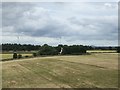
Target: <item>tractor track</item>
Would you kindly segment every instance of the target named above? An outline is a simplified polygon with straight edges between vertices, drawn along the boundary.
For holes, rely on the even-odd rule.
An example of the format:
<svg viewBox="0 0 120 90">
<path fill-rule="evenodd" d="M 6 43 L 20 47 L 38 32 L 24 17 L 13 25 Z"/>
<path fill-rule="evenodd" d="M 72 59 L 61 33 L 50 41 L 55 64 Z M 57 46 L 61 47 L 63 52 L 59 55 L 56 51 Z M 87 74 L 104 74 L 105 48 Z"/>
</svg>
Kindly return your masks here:
<svg viewBox="0 0 120 90">
<path fill-rule="evenodd" d="M 40 74 L 37 72 L 36 71 L 24 66 L 25 65 L 19 64 L 20 65 L 25 68 L 32 72 L 33 70 L 34 74 L 36 74 L 38 76 L 42 77 L 42 78 L 47 80 L 48 81 L 53 83 L 57 86 L 61 88 L 62 88 L 64 88 L 60 86 L 62 85 L 58 85 L 60 84 L 54 82 L 54 81 L 51 80 L 47 77 L 41 74 Z M 44 66 L 44 69 L 42 65 L 41 64 L 42 68 L 46 71 L 44 72 L 49 72 L 51 71 L 46 68 Z M 57 73 L 53 72 L 51 73 L 54 73 L 54 75 L 49 73 L 52 77 L 56 78 L 58 77 L 55 77 L 55 73 L 57 76 Z M 69 87 L 71 87 L 70 84 Z M 29 64 L 30 64 L 30 63 L 29 62 Z M 66 86 L 66 85 L 65 84 L 65 86 Z"/>
</svg>

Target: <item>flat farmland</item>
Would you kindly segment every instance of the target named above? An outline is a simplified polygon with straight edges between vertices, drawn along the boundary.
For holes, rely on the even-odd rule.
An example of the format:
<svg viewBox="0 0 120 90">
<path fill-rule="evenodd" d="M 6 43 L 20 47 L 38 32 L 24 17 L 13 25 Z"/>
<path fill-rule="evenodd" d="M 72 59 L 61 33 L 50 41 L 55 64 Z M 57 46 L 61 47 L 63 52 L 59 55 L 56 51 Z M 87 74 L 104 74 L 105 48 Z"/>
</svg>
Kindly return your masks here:
<svg viewBox="0 0 120 90">
<path fill-rule="evenodd" d="M 12 59 L 13 57 L 13 51 L 3 51 L 5 52 L 0 52 L 0 57 L 3 59 Z M 37 51 L 19 51 L 18 54 L 20 54 L 24 57 L 25 56 L 32 56 L 33 53 Z"/>
<path fill-rule="evenodd" d="M 34 58 L 24 59 L 19 60 L 2 62 L 2 82 L 3 88 L 48 88 L 109 88 L 114 88 L 118 87 L 118 54 L 116 53 L 94 53 L 90 55 L 80 55 L 66 56 L 62 56 L 42 57 L 38 57 Z"/>
<path fill-rule="evenodd" d="M 9 59 L 13 58 L 13 54 L 0 54 L 0 55 L 2 58 L 3 59 Z M 21 54 L 23 57 L 26 56 L 32 56 L 32 54 L 23 54 L 25 53 Z"/>
<path fill-rule="evenodd" d="M 88 53 L 116 53 L 118 51 L 114 50 L 87 50 Z"/>
</svg>

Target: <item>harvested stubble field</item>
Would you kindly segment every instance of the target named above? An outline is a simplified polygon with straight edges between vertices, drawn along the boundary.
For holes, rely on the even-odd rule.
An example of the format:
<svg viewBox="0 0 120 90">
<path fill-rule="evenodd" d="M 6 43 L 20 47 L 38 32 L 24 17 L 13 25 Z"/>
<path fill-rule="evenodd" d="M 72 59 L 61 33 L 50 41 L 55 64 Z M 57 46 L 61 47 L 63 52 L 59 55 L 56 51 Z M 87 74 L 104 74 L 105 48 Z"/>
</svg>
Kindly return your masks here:
<svg viewBox="0 0 120 90">
<path fill-rule="evenodd" d="M 109 88 L 107 87 L 111 88 L 118 87 L 118 54 L 116 53 L 96 53 L 89 55 L 81 55 L 65 56 L 61 56 L 43 57 L 39 57 L 27 59 L 23 59 L 14 61 L 10 61 L 2 62 L 3 72 L 2 71 L 2 75 L 3 81 L 2 79 L 3 88 L 19 88 L 17 87 L 24 88 L 35 88 L 33 87 L 40 88 L 84 88 Z"/>
</svg>

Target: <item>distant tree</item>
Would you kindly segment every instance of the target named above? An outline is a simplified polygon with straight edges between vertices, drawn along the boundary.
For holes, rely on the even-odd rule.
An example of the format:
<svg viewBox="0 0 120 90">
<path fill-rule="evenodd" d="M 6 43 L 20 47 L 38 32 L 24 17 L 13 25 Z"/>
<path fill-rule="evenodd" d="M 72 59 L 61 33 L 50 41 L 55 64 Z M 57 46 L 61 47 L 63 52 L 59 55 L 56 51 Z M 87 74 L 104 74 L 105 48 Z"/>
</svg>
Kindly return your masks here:
<svg viewBox="0 0 120 90">
<path fill-rule="evenodd" d="M 58 45 L 57 47 L 53 47 L 46 44 L 44 44 L 41 48 L 39 52 L 39 55 L 56 55 L 60 54 L 60 53 L 61 51 L 61 47 L 62 49 L 62 53 L 61 54 L 66 55 L 73 55 L 73 54 L 77 55 L 86 53 L 86 47 L 85 47 L 81 45 L 74 45 L 70 46 L 66 45 Z"/>
<path fill-rule="evenodd" d="M 12 50 L 19 51 L 29 51 L 36 50 L 36 51 L 41 49 L 41 46 L 39 45 L 23 44 L 15 44 L 17 43 L 11 44 L 8 43 L 0 45 L 2 47 L 2 51 L 14 51 Z M 100 47 L 92 46 L 84 46 L 85 49 L 88 50 L 117 50 L 117 47 L 111 46 Z M 77 47 L 76 48 L 79 46 L 80 49 L 82 47 L 83 49 L 83 46 L 82 45 L 78 45 L 74 46 L 73 45 L 71 46 L 66 47 L 68 46 L 66 45 L 60 45 L 62 44 L 58 45 L 57 47 L 53 47 L 57 50 L 57 53 L 59 53 L 61 49 L 62 46 L 63 50 L 65 47 L 65 49 L 69 48 L 70 50 L 70 47 L 75 47 L 73 48 Z M 65 51 L 64 49 L 64 53 L 69 53 L 67 51 L 69 50 Z"/>
<path fill-rule="evenodd" d="M 58 55 L 59 53 L 60 55 L 61 48 L 63 48 L 63 45 L 61 44 L 56 47 L 54 47 L 56 50 Z"/>
<path fill-rule="evenodd" d="M 28 51 L 35 50 L 39 50 L 41 46 L 39 45 L 35 45 L 27 44 L 29 45 L 25 44 L 21 45 L 22 44 L 18 44 L 14 43 L 16 44 L 2 44 L 2 50 L 4 51 L 8 51 L 12 50 L 13 52 L 13 50 L 18 51 Z"/>
<path fill-rule="evenodd" d="M 63 48 L 63 54 L 81 54 L 86 53 L 86 48 L 84 46 L 80 45 L 74 45 L 70 46 L 64 45 Z"/>
<path fill-rule="evenodd" d="M 61 54 L 71 54 L 70 49 L 68 45 L 64 45 L 63 48 L 63 53 Z"/>
<path fill-rule="evenodd" d="M 41 48 L 39 52 L 39 55 L 57 55 L 57 50 L 53 47 L 46 44 L 44 44 Z"/>
</svg>

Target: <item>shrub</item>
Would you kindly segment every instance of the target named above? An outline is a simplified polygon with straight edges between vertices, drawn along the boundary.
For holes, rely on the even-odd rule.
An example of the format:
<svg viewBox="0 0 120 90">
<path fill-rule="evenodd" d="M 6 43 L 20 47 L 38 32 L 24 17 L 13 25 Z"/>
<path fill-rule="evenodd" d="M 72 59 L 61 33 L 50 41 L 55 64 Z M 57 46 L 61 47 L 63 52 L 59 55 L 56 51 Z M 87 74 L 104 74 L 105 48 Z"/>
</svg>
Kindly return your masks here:
<svg viewBox="0 0 120 90">
<path fill-rule="evenodd" d="M 37 55 L 37 53 L 33 53 L 33 56 L 36 57 Z"/>
<path fill-rule="evenodd" d="M 26 55 L 25 58 L 26 58 L 30 57 Z"/>
<path fill-rule="evenodd" d="M 39 52 L 39 55 L 57 55 L 57 50 L 53 47 L 46 44 L 42 46 Z"/>
<path fill-rule="evenodd" d="M 14 53 L 13 55 L 13 59 L 17 59 L 17 53 Z"/>
<path fill-rule="evenodd" d="M 18 59 L 22 58 L 22 55 L 20 53 L 18 56 Z"/>
</svg>

